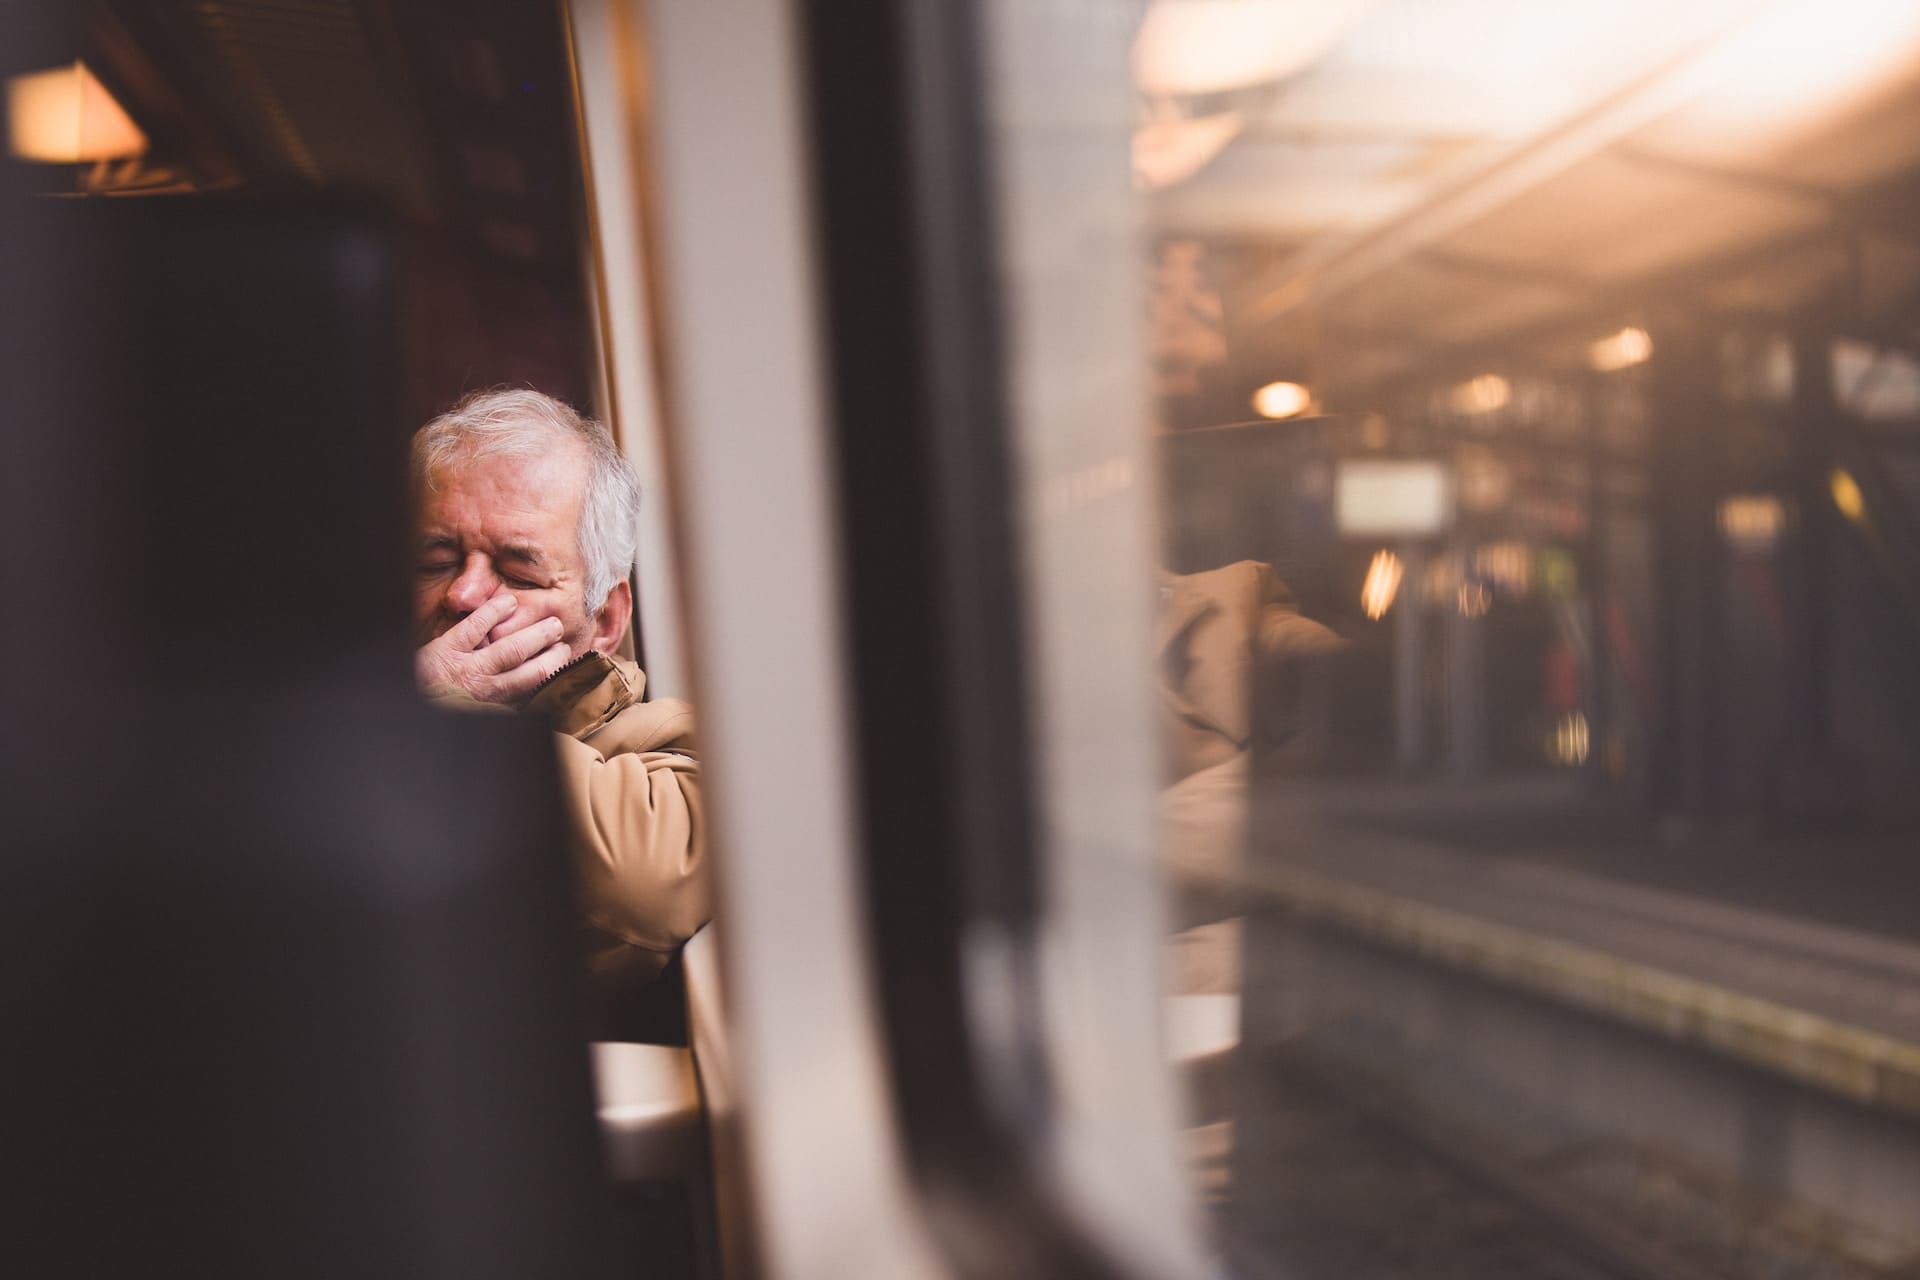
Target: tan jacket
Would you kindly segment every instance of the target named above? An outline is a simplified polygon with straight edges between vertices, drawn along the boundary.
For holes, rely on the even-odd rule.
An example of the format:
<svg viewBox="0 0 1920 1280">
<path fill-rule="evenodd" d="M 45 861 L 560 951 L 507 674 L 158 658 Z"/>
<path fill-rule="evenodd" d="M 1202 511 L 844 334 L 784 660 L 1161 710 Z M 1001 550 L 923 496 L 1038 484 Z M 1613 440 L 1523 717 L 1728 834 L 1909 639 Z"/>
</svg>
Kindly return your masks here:
<svg viewBox="0 0 1920 1280">
<path fill-rule="evenodd" d="M 713 915 L 691 707 L 677 700 L 640 701 L 646 676 L 634 663 L 590 652 L 557 674 L 534 695 L 526 710 L 546 718 L 555 728 L 560 782 L 572 836 L 589 937 L 590 966 L 596 977 L 626 981 L 656 975 L 685 941 Z"/>
<path fill-rule="evenodd" d="M 1260 666 L 1277 661 L 1334 652 L 1344 644 L 1332 630 L 1301 615 L 1286 584 L 1264 563 L 1248 560 L 1200 573 L 1162 577 L 1162 604 L 1155 637 L 1171 777 L 1183 778 L 1228 761 L 1251 745 Z"/>
<path fill-rule="evenodd" d="M 683 943 L 713 915 L 691 708 L 678 700 L 640 701 L 646 676 L 634 663 L 590 651 L 563 669 L 538 690 L 525 709 L 554 727 L 559 778 L 583 900 L 590 972 L 599 984 L 620 988 L 658 975 Z M 443 705 L 492 710 L 451 688 L 429 689 L 429 697 Z"/>
<path fill-rule="evenodd" d="M 1155 637 L 1169 783 L 1159 796 L 1163 854 L 1176 877 L 1175 923 L 1183 930 L 1172 939 L 1171 987 L 1178 994 L 1237 992 L 1240 988 L 1241 923 L 1235 914 L 1247 856 L 1250 748 L 1259 719 L 1255 700 L 1271 695 L 1271 668 L 1284 661 L 1337 651 L 1343 643 L 1332 630 L 1301 615 L 1285 583 L 1264 563 L 1249 560 L 1190 575 L 1163 575 L 1161 607 Z"/>
</svg>

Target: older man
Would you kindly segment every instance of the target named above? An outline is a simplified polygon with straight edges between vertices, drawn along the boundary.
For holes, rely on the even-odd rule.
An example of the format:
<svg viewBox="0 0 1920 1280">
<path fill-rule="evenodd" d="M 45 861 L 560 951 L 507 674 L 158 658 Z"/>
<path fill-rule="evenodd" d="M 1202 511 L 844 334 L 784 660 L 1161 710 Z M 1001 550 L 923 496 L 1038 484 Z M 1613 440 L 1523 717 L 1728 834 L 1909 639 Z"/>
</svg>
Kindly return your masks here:
<svg viewBox="0 0 1920 1280">
<path fill-rule="evenodd" d="M 629 621 L 639 496 L 638 479 L 604 427 L 538 391 L 502 390 L 474 394 L 420 430 L 413 441 L 413 477 L 418 513 L 416 616 L 421 631 L 415 666 L 423 689 L 443 703 L 492 704 L 540 717 L 554 728 L 560 776 L 585 892 L 586 921 L 594 937 L 590 965 L 603 990 L 654 976 L 711 913 L 690 707 L 675 700 L 642 701 L 645 676 L 635 664 L 615 656 Z"/>
</svg>

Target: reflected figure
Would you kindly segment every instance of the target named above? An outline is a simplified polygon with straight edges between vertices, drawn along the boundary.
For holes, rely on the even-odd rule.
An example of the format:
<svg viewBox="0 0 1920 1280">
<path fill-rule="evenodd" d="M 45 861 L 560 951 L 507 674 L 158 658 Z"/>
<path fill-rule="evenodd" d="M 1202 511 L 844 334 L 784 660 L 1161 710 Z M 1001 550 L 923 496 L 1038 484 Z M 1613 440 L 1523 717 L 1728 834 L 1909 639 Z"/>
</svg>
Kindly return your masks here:
<svg viewBox="0 0 1920 1280">
<path fill-rule="evenodd" d="M 1346 643 L 1331 629 L 1302 615 L 1289 589 L 1268 564 L 1247 560 L 1188 575 L 1163 575 L 1155 645 L 1162 696 L 1163 740 L 1168 744 L 1169 783 L 1160 796 L 1163 848 L 1179 885 L 1174 991 L 1187 994 L 1231 993 L 1239 989 L 1238 922 L 1225 905 L 1243 874 L 1246 855 L 1250 763 L 1256 733 L 1283 738 L 1297 718 L 1299 661 L 1334 653 Z"/>
<path fill-rule="evenodd" d="M 603 425 L 534 390 L 498 390 L 470 396 L 415 434 L 412 467 L 418 517 L 416 617 L 420 633 L 415 669 L 424 693 L 444 707 L 517 711 L 551 725 L 584 901 L 594 995 L 602 1010 L 657 976 L 712 913 L 691 710 L 683 701 L 644 701 L 645 674 L 618 653 L 630 620 L 639 495 L 638 479 Z"/>
</svg>

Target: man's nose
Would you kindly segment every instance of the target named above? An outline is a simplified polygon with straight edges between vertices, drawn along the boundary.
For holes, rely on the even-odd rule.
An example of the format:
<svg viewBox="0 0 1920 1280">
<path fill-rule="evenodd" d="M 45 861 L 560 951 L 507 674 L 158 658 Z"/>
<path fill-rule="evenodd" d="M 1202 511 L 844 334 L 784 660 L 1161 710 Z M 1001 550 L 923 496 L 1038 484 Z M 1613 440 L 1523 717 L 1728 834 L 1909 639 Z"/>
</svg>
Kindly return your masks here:
<svg viewBox="0 0 1920 1280">
<path fill-rule="evenodd" d="M 488 559 L 483 555 L 476 553 L 468 558 L 460 573 L 448 589 L 446 600 L 450 608 L 463 616 L 477 609 L 496 592 L 501 584 Z"/>
</svg>

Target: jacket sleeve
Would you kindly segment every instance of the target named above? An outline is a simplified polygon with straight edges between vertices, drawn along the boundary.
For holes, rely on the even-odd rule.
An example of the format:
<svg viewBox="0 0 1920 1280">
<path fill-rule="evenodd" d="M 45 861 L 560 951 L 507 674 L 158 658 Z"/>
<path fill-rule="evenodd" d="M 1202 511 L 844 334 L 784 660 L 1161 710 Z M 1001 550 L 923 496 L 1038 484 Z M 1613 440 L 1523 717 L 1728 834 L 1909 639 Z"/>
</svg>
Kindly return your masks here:
<svg viewBox="0 0 1920 1280">
<path fill-rule="evenodd" d="M 1286 583 L 1266 564 L 1259 565 L 1257 639 L 1260 655 L 1268 661 L 1317 657 L 1339 652 L 1347 643 L 1330 628 L 1303 615 Z"/>
<path fill-rule="evenodd" d="M 713 914 L 696 756 L 690 751 L 662 749 L 604 755 L 591 743 L 555 734 L 561 792 L 573 832 L 588 924 L 630 944 L 665 953 L 684 943 Z"/>
</svg>

